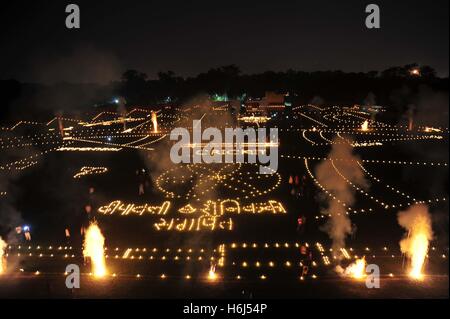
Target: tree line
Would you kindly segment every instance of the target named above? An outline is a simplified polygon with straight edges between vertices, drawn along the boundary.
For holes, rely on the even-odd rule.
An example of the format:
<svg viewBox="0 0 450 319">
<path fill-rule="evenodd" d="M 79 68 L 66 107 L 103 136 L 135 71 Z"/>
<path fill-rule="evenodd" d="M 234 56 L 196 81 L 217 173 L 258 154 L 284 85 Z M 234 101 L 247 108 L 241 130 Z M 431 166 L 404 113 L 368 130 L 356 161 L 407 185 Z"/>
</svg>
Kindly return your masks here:
<svg viewBox="0 0 450 319">
<path fill-rule="evenodd" d="M 209 94 L 226 95 L 229 99 L 263 96 L 266 91 L 297 94 L 299 103 L 308 103 L 312 101 L 321 101 L 328 105 L 340 105 L 363 104 L 369 95 L 375 104 L 390 105 L 395 102 L 392 98 L 393 92 L 406 88 L 411 92 L 417 91 L 419 87 L 425 85 L 435 90 L 448 91 L 448 78 L 443 79 L 436 76 L 436 72 L 431 66 L 420 66 L 415 63 L 402 66 L 395 66 L 382 71 L 357 72 L 331 71 L 322 71 L 308 72 L 290 69 L 285 71 L 269 71 L 253 74 L 244 74 L 237 65 L 220 66 L 191 77 L 182 77 L 171 71 L 158 72 L 156 78 L 150 79 L 146 73 L 136 70 L 126 70 L 120 78 L 105 85 L 91 84 L 62 83 L 51 85 L 23 83 L 16 80 L 0 80 L 0 94 L 2 101 L 0 108 L 0 121 L 4 122 L 14 118 L 45 117 L 47 113 L 66 112 L 97 107 L 108 104 L 113 98 L 119 96 L 124 98 L 127 105 L 134 105 L 156 107 L 162 103 L 182 104 L 199 95 Z M 399 104 L 399 108 L 406 107 Z"/>
</svg>

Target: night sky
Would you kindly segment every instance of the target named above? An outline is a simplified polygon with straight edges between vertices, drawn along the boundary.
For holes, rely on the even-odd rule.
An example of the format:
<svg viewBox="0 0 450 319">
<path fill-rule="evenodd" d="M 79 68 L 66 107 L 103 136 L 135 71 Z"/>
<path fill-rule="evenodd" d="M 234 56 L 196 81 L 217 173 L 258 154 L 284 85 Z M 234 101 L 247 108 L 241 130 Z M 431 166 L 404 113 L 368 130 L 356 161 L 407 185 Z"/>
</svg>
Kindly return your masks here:
<svg viewBox="0 0 450 319">
<path fill-rule="evenodd" d="M 256 73 L 268 70 L 281 71 L 291 68 L 305 71 L 328 70 L 359 71 L 381 70 L 391 66 L 415 62 L 433 66 L 440 76 L 448 76 L 449 37 L 449 0 L 391 1 L 359 1 L 355 0 L 335 1 L 218 1 L 132 1 L 51 1 L 33 0 L 2 4 L 0 34 L 0 79 L 15 78 L 22 81 L 32 81 L 49 83 L 62 80 L 78 82 L 104 82 L 118 78 L 125 69 L 134 68 L 155 78 L 158 71 L 172 70 L 178 75 L 193 76 L 210 68 L 235 63 L 246 73 Z M 65 29 L 65 6 L 70 3 L 79 4 L 81 11 L 81 29 Z M 381 30 L 367 29 L 364 23 L 366 17 L 365 6 L 370 3 L 379 4 L 381 11 Z"/>
</svg>

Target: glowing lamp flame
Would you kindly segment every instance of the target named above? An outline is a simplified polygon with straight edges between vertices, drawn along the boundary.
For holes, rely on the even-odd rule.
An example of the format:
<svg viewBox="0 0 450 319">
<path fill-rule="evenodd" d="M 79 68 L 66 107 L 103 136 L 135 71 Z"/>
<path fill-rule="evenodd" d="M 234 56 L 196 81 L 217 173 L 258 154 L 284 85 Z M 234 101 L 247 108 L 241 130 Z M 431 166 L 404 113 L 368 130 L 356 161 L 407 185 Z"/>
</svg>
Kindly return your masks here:
<svg viewBox="0 0 450 319">
<path fill-rule="evenodd" d="M 91 262 L 92 272 L 95 277 L 104 277 L 107 273 L 104 252 L 104 245 L 105 239 L 101 232 L 100 228 L 98 226 L 95 222 L 90 224 L 90 225 L 86 232 L 84 242 L 83 253 L 84 257 L 89 257 Z"/>
<path fill-rule="evenodd" d="M 157 116 L 156 112 L 152 112 L 151 115 L 151 119 L 153 126 L 153 132 L 156 133 L 158 132 L 158 129 Z"/>
<path fill-rule="evenodd" d="M 367 120 L 365 120 L 361 126 L 361 130 L 364 131 L 368 131 L 368 126 L 369 124 Z"/>
<path fill-rule="evenodd" d="M 441 129 L 436 128 L 432 127 L 425 127 L 424 132 L 428 132 L 426 133 L 433 132 L 441 132 Z"/>
</svg>

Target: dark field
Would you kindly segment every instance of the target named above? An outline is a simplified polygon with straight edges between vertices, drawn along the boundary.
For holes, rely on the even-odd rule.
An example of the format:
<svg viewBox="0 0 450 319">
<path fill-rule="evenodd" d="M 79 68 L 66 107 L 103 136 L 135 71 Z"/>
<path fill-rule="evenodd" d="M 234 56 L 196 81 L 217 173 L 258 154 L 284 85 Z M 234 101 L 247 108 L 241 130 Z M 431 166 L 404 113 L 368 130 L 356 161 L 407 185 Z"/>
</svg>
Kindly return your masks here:
<svg viewBox="0 0 450 319">
<path fill-rule="evenodd" d="M 303 110 L 311 117 L 328 123 L 328 128 L 319 134 L 312 128 L 320 125 L 300 115 L 292 121 L 272 120 L 269 125 L 280 128 L 278 175 L 260 179 L 253 165 L 246 164 L 224 168 L 224 164 L 193 166 L 174 167 L 168 156 L 168 138 L 152 143 L 147 150 L 127 148 L 119 152 L 101 152 L 51 151 L 12 182 L 14 186 L 6 199 L 20 211 L 22 220 L 32 227 L 32 242 L 26 242 L 19 236 L 9 242 L 7 273 L 0 276 L 0 298 L 303 298 L 448 298 L 448 216 L 448 197 L 447 160 L 448 132 L 439 133 L 442 139 L 396 140 L 381 127 L 374 127 L 371 137 L 359 133 L 358 123 L 343 127 L 314 110 Z M 365 257 L 368 264 L 380 266 L 380 289 L 367 289 L 363 281 L 340 276 L 334 271 L 336 252 L 331 252 L 331 242 L 323 229 L 328 217 L 322 214 L 326 199 L 309 174 L 305 161 L 313 175 L 321 161 L 330 151 L 331 142 L 340 130 L 354 133 L 355 141 L 383 140 L 383 146 L 355 147 L 355 151 L 362 160 L 368 182 L 367 195 L 357 191 L 349 216 L 356 229 L 346 240 L 347 250 L 351 256 L 340 263 L 345 267 L 357 258 Z M 177 211 L 189 203 L 199 210 L 208 199 L 218 204 L 225 199 L 237 199 L 242 206 L 273 200 L 281 204 L 286 213 L 266 211 L 259 214 L 232 214 L 232 229 L 193 231 L 175 229 L 158 231 L 154 225 L 163 217 L 179 217 Z M 425 267 L 425 279 L 418 282 L 407 277 L 408 260 L 400 251 L 399 242 L 406 231 L 397 224 L 397 213 L 418 200 L 425 200 L 433 212 L 434 233 Z M 96 219 L 105 238 L 108 274 L 105 278 L 97 279 L 90 275 L 90 265 L 83 265 L 80 225 L 87 222 L 84 210 L 86 204 L 92 205 L 91 221 Z M 128 204 L 161 206 L 164 201 L 171 202 L 167 216 L 105 214 L 97 211 L 116 200 Z M 96 146 L 127 145 L 144 137 L 136 133 L 131 137 L 120 136 L 121 125 L 112 125 L 108 134 L 98 129 L 74 131 L 69 134 L 100 142 Z M 81 288 L 70 290 L 65 287 L 65 266 L 73 263 L 81 266 Z M 188 127 L 192 120 L 201 116 L 190 114 L 178 122 L 161 120 L 161 131 L 167 133 L 172 126 L 183 125 Z M 108 167 L 107 173 L 73 178 L 82 166 Z M 305 177 L 301 193 L 291 193 L 294 185 L 288 182 L 291 176 Z M 135 172 L 146 169 L 145 195 L 138 195 L 139 176 Z M 219 262 L 224 262 L 215 269 L 218 277 L 214 282 L 206 278 L 212 261 Z M 93 146 L 87 142 L 68 140 L 67 146 Z M 299 251 L 306 244 L 312 254 L 309 260 Z M 308 271 L 301 280 L 302 264 L 312 261 Z M 161 186 L 180 197 L 171 198 L 157 187 Z M 313 144 L 301 136 L 304 128 L 317 145 Z M 306 221 L 300 232 L 296 221 L 302 215 Z M 409 135 L 404 129 L 392 127 L 394 134 Z M 149 124 L 139 130 L 145 136 L 150 128 Z M 215 114 L 208 114 L 204 119 L 214 122 Z M 71 238 L 64 237 L 64 228 L 70 229 Z M 391 205 L 387 210 L 376 199 Z M 150 141 L 162 137 L 161 133 L 151 137 Z M 342 168 L 343 163 L 336 161 L 337 170 Z M 424 132 L 413 132 L 418 136 L 426 136 Z M 47 146 L 34 146 L 44 151 Z"/>
</svg>

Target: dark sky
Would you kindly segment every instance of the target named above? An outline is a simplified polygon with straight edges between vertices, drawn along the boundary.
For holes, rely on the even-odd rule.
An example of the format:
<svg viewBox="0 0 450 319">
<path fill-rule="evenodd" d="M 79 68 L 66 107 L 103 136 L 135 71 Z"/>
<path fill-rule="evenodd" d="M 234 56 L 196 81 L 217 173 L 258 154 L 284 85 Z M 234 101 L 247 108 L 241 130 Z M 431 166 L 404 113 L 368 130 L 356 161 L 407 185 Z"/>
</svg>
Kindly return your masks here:
<svg viewBox="0 0 450 319">
<path fill-rule="evenodd" d="M 366 71 L 415 62 L 434 66 L 440 76 L 448 76 L 449 63 L 449 0 L 385 1 L 336 0 L 322 1 L 262 1 L 244 0 L 212 1 L 135 0 L 121 1 L 80 0 L 64 1 L 19 1 L 2 5 L 0 15 L 0 79 L 13 77 L 23 81 L 55 82 L 61 80 L 91 82 L 103 82 L 118 77 L 121 72 L 129 68 L 135 68 L 154 78 L 158 71 L 172 70 L 179 75 L 190 76 L 221 65 L 235 63 L 246 73 L 283 70 L 290 68 L 308 71 L 334 69 L 349 71 Z M 381 30 L 365 29 L 365 5 L 375 3 L 381 7 Z M 79 4 L 81 11 L 81 29 L 65 29 L 65 6 L 70 3 Z"/>
</svg>

